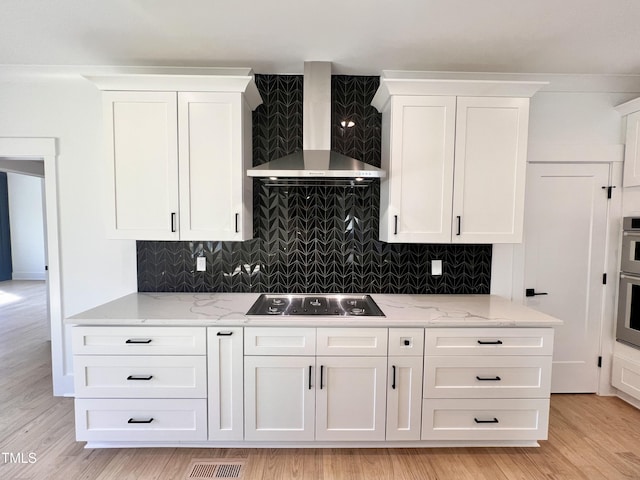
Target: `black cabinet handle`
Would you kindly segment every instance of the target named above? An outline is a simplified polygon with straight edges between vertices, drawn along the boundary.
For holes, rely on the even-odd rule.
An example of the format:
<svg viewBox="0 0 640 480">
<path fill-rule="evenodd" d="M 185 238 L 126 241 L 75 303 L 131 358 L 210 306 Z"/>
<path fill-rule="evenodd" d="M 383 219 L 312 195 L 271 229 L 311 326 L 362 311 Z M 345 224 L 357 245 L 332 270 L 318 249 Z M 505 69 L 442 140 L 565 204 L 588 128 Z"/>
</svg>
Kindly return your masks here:
<svg viewBox="0 0 640 480">
<path fill-rule="evenodd" d="M 238 233 L 239 231 L 239 215 L 237 212 L 235 215 L 235 232 Z"/>
<path fill-rule="evenodd" d="M 324 368 L 321 364 L 320 369 L 320 389 L 323 389 L 323 370 Z"/>
<path fill-rule="evenodd" d="M 176 232 L 176 214 L 177 213 L 173 212 L 171 214 L 171 232 Z"/>
<path fill-rule="evenodd" d="M 392 389 L 396 389 L 396 365 L 392 366 Z"/>
<path fill-rule="evenodd" d="M 398 215 L 394 215 L 394 235 L 397 235 L 398 233 Z"/>
<path fill-rule="evenodd" d="M 145 376 L 141 375 L 131 375 L 127 377 L 127 380 L 138 380 L 147 381 L 152 379 L 153 377 L 153 375 L 149 375 Z"/>
<path fill-rule="evenodd" d="M 152 341 L 152 339 L 127 339 L 125 343 L 128 344 L 150 344 Z"/>
<path fill-rule="evenodd" d="M 489 420 L 479 420 L 478 418 L 474 418 L 475 423 L 480 424 L 495 424 L 499 423 L 499 421 L 498 419 L 494 417 L 493 419 Z"/>
<path fill-rule="evenodd" d="M 477 340 L 477 343 L 481 345 L 501 345 L 504 343 L 500 340 L 490 341 L 487 341 Z"/>
<path fill-rule="evenodd" d="M 150 424 L 154 419 L 152 418 L 147 419 L 149 420 L 136 420 L 132 418 L 130 418 L 127 423 L 132 424 Z"/>
<path fill-rule="evenodd" d="M 311 389 L 312 387 L 312 367 L 310 364 L 309 368 L 308 385 L 308 389 Z"/>
<path fill-rule="evenodd" d="M 225 331 L 220 331 L 222 332 L 217 332 L 216 336 L 232 336 L 233 332 Z"/>
<path fill-rule="evenodd" d="M 548 293 L 546 292 L 535 292 L 535 289 L 526 289 L 525 292 L 525 296 L 527 297 L 531 297 L 543 295 L 548 295 Z"/>
<path fill-rule="evenodd" d="M 497 376 L 493 377 L 484 377 L 476 376 L 476 379 L 479 381 L 501 381 L 501 377 Z"/>
<path fill-rule="evenodd" d="M 457 231 L 456 235 L 459 236 L 461 235 L 461 216 L 456 216 L 457 222 Z"/>
</svg>

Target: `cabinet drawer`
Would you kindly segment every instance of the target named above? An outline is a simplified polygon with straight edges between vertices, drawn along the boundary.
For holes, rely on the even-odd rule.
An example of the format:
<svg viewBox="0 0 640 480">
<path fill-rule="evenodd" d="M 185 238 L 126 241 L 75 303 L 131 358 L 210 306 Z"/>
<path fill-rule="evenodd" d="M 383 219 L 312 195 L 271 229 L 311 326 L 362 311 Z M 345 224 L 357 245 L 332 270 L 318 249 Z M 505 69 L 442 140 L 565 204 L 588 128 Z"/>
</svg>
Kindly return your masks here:
<svg viewBox="0 0 640 480">
<path fill-rule="evenodd" d="M 258 327 L 256 328 L 245 328 L 244 337 L 244 355 L 251 355 L 306 356 L 314 356 L 316 349 L 315 341 L 316 339 L 316 332 L 314 328 L 272 328 L 268 327 L 262 328 Z"/>
<path fill-rule="evenodd" d="M 520 357 L 488 356 L 475 357 L 467 356 L 426 356 L 424 366 L 424 398 L 548 398 L 550 394 L 550 385 L 552 356 L 524 356 Z"/>
<path fill-rule="evenodd" d="M 388 352 L 389 356 L 422 356 L 424 352 L 424 329 L 420 328 L 390 328 L 388 335 Z"/>
<path fill-rule="evenodd" d="M 74 371 L 75 393 L 77 397 L 136 398 L 207 398 L 206 356 L 74 356 Z"/>
<path fill-rule="evenodd" d="M 206 355 L 206 329 L 198 327 L 91 327 L 79 326 L 72 329 L 72 336 L 73 354 L 78 355 L 90 354 L 105 355 L 157 355 L 161 354 L 178 355 Z"/>
<path fill-rule="evenodd" d="M 549 399 L 437 399 L 423 401 L 422 428 L 422 440 L 483 440 L 487 441 L 496 440 L 543 440 L 547 438 L 548 432 L 548 419 Z"/>
<path fill-rule="evenodd" d="M 206 399 L 75 399 L 76 437 L 78 441 L 203 441 L 207 439 Z"/>
<path fill-rule="evenodd" d="M 551 355 L 553 350 L 553 336 L 554 332 L 552 328 L 427 328 L 425 334 L 425 355 Z"/>
<path fill-rule="evenodd" d="M 612 367 L 612 385 L 616 388 L 640 400 L 640 364 L 618 356 L 614 355 Z"/>
<path fill-rule="evenodd" d="M 387 356 L 387 341 L 388 329 L 384 328 L 317 328 L 317 355 L 346 356 Z"/>
</svg>

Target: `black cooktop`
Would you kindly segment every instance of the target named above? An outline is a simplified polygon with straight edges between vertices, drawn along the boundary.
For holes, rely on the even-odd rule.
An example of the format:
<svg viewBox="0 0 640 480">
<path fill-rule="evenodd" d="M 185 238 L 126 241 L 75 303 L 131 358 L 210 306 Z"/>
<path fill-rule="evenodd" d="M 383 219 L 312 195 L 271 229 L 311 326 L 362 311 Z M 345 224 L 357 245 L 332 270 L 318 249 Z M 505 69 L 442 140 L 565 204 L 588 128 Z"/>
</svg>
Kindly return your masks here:
<svg viewBox="0 0 640 480">
<path fill-rule="evenodd" d="M 246 315 L 279 315 L 283 316 L 306 315 L 347 316 L 385 316 L 381 310 L 369 295 L 314 294 L 261 294 Z"/>
</svg>

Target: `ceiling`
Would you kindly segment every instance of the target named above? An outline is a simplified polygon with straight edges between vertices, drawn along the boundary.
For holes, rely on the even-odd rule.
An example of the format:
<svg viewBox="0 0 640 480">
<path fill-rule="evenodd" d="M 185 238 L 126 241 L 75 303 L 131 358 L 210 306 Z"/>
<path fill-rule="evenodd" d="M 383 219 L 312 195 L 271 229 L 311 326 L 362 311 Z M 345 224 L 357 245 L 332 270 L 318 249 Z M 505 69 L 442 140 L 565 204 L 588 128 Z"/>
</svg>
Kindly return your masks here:
<svg viewBox="0 0 640 480">
<path fill-rule="evenodd" d="M 640 74 L 640 0 L 274 0 L 23 0 L 3 0 L 0 21 L 0 65 L 125 66 L 251 67 L 257 73 L 302 73 L 304 60 L 332 61 L 334 73 L 374 75 L 384 69 L 477 72 L 604 74 Z"/>
</svg>

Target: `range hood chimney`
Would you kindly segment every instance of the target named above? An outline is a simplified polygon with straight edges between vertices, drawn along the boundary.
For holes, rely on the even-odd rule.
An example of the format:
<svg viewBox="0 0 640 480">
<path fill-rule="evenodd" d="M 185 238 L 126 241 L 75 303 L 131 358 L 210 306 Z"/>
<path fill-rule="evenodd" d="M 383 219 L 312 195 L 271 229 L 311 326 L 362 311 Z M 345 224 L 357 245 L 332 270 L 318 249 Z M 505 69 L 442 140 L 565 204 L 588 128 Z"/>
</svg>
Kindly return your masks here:
<svg viewBox="0 0 640 480">
<path fill-rule="evenodd" d="M 365 185 L 375 178 L 386 177 L 385 172 L 374 166 L 330 150 L 331 146 L 331 62 L 305 62 L 304 67 L 303 118 L 303 150 L 247 170 L 247 176 L 257 177 L 269 185 L 280 186 L 296 184 L 331 185 L 347 185 L 354 186 Z"/>
</svg>

